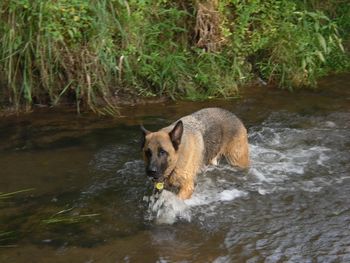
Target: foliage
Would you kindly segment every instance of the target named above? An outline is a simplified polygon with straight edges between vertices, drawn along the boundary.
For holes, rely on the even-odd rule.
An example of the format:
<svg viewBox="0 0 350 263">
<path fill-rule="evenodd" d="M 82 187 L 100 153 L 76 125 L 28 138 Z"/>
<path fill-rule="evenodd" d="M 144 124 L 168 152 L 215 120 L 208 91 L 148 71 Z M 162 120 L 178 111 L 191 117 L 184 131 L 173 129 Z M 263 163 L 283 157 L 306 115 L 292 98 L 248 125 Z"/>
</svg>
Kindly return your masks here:
<svg viewBox="0 0 350 263">
<path fill-rule="evenodd" d="M 95 4 L 81 0 L 39 1 L 20 0 L 16 1 L 2 1 L 0 7 L 2 11 L 0 29 L 2 33 L 0 48 L 1 52 L 0 69 L 4 73 L 1 77 L 6 88 L 2 94 L 6 99 L 9 105 L 13 105 L 17 109 L 24 104 L 29 107 L 34 103 L 55 105 L 64 97 L 75 100 L 78 108 L 83 102 L 94 110 L 104 112 L 111 109 L 107 107 L 100 109 L 95 108 L 99 103 L 98 99 L 102 99 L 107 106 L 111 104 L 110 99 L 113 90 L 109 90 L 109 84 L 116 72 L 115 49 L 117 45 L 113 42 L 112 21 L 115 17 L 109 11 L 108 1 L 99 1 Z"/>
<path fill-rule="evenodd" d="M 100 215 L 98 214 L 68 214 L 74 209 L 72 208 L 69 209 L 61 210 L 47 219 L 43 219 L 41 222 L 46 225 L 64 225 L 75 224 L 80 223 Z"/>
<path fill-rule="evenodd" d="M 0 102 L 3 106 L 30 109 L 33 104 L 56 105 L 62 103 L 75 103 L 79 112 L 81 107 L 87 107 L 101 114 L 116 114 L 116 106 L 126 95 L 139 96 L 166 96 L 176 98 L 200 99 L 219 96 L 229 97 L 237 95 L 239 88 L 251 82 L 258 76 L 283 88 L 310 87 L 316 86 L 318 78 L 333 71 L 350 70 L 350 60 L 341 40 L 349 41 L 350 9 L 346 2 L 331 0 L 324 1 L 258 0 L 187 1 L 149 0 L 60 0 L 54 1 L 32 0 L 0 1 Z"/>
<path fill-rule="evenodd" d="M 9 199 L 21 193 L 28 192 L 28 191 L 32 191 L 35 189 L 33 188 L 28 188 L 30 189 L 25 189 L 12 192 L 8 192 L 6 193 L 0 192 L 0 205 L 2 201 Z"/>
<path fill-rule="evenodd" d="M 296 4 L 292 1 L 263 1 L 259 0 L 251 1 L 249 5 L 244 1 L 236 1 L 228 1 L 228 7 L 235 10 L 236 17 L 233 24 L 225 23 L 228 30 L 232 49 L 238 57 L 245 58 L 251 58 L 250 61 L 257 70 L 266 80 L 278 82 L 278 85 L 283 88 L 287 86 L 290 90 L 294 87 L 310 86 L 313 87 L 316 85 L 316 79 L 325 73 L 325 65 L 328 58 L 343 52 L 343 47 L 337 31 L 337 25 L 321 12 L 317 11 L 308 11 L 305 9 L 298 10 Z"/>
</svg>

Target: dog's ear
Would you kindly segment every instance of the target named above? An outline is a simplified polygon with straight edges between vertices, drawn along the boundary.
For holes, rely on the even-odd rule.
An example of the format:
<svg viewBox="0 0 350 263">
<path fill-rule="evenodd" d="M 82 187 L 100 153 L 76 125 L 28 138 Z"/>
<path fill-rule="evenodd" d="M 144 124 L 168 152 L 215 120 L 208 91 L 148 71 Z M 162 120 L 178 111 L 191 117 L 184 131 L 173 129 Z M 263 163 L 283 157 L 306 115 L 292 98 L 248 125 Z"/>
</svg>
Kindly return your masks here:
<svg viewBox="0 0 350 263">
<path fill-rule="evenodd" d="M 146 135 L 150 134 L 151 132 L 146 129 L 145 129 L 143 125 L 140 125 L 141 131 L 142 131 L 141 144 L 141 148 L 143 148 L 145 143 L 145 139 Z"/>
<path fill-rule="evenodd" d="M 180 119 L 180 121 L 178 121 L 172 130 L 169 134 L 170 137 L 173 145 L 176 151 L 177 150 L 178 150 L 179 145 L 180 145 L 183 132 L 183 123 Z"/>
</svg>

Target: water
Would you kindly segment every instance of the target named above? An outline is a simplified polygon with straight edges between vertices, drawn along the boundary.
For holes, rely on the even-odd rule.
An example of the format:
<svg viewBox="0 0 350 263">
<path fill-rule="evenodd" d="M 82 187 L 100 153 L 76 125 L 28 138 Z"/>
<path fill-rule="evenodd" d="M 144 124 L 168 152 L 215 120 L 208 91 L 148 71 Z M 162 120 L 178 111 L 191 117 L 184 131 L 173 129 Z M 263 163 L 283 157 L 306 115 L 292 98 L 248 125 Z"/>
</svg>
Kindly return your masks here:
<svg viewBox="0 0 350 263">
<path fill-rule="evenodd" d="M 261 88 L 246 91 L 245 99 L 234 101 L 213 101 L 201 103 L 190 103 L 186 102 L 132 107 L 124 111 L 125 118 L 113 120 L 86 116 L 78 118 L 69 114 L 40 112 L 19 118 L 4 119 L 0 125 L 0 192 L 8 192 L 29 188 L 35 189 L 0 201 L 0 262 L 288 262 L 350 262 L 350 208 L 349 204 L 350 182 L 350 105 L 349 74 L 325 79 L 319 91 L 299 91 L 292 94 L 282 91 L 270 91 L 268 96 Z M 138 124 L 142 122 L 151 130 L 164 126 L 181 116 L 206 106 L 222 106 L 237 113 L 248 127 L 251 158 L 251 168 L 247 171 L 237 171 L 222 160 L 219 165 L 206 167 L 198 179 L 195 191 L 191 199 L 184 201 L 178 200 L 172 193 L 165 191 L 157 198 L 150 197 L 152 185 L 144 175 L 143 164 L 140 159 L 139 130 Z M 47 219 L 77 219 L 73 222 L 48 223 Z"/>
</svg>

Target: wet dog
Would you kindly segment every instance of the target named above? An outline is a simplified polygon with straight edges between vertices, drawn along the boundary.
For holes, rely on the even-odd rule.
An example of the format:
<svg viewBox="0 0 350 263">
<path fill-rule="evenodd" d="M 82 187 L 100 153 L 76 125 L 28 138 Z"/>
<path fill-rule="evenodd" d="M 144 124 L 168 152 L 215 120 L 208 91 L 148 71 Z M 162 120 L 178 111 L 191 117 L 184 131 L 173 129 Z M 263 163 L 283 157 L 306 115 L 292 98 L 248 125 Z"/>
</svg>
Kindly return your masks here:
<svg viewBox="0 0 350 263">
<path fill-rule="evenodd" d="M 142 139 L 142 146 L 143 158 L 145 162 L 146 174 L 153 179 L 156 188 L 162 189 L 163 185 L 167 188 L 175 187 L 177 190 L 177 196 L 182 199 L 186 199 L 190 198 L 194 190 L 195 179 L 198 173 L 203 166 L 210 164 L 216 165 L 220 157 L 223 155 L 232 166 L 236 166 L 243 169 L 249 167 L 249 154 L 247 132 L 242 122 L 232 113 L 226 110 L 219 108 L 208 108 L 197 111 L 192 114 L 181 118 L 172 124 L 155 132 L 151 132 L 141 126 L 143 134 Z"/>
</svg>

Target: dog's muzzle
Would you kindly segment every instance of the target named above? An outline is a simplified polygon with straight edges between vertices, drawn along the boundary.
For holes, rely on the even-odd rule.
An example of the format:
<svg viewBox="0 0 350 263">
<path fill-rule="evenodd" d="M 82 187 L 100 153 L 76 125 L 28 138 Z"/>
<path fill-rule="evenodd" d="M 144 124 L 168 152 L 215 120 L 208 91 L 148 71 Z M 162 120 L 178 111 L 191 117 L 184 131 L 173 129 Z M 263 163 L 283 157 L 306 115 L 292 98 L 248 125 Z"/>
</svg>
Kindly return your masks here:
<svg viewBox="0 0 350 263">
<path fill-rule="evenodd" d="M 146 169 L 146 173 L 148 177 L 150 177 L 155 181 L 159 180 L 162 176 L 158 169 L 156 168 L 158 167 L 151 165 L 153 166 L 150 166 Z"/>
<path fill-rule="evenodd" d="M 155 172 L 150 172 L 148 171 L 146 172 L 148 177 L 152 179 L 153 181 L 157 181 L 163 176 Z"/>
</svg>

